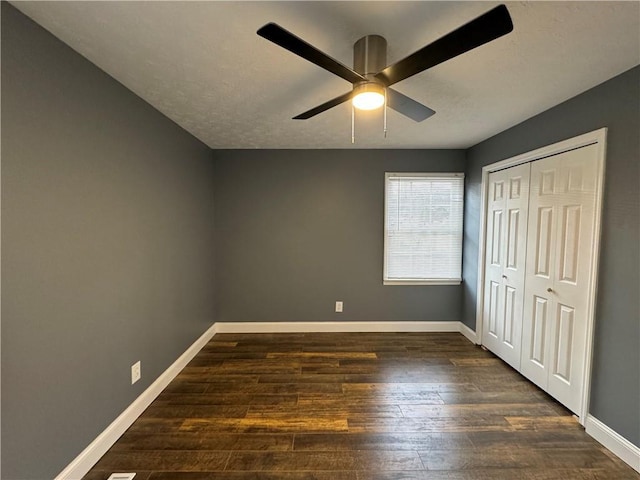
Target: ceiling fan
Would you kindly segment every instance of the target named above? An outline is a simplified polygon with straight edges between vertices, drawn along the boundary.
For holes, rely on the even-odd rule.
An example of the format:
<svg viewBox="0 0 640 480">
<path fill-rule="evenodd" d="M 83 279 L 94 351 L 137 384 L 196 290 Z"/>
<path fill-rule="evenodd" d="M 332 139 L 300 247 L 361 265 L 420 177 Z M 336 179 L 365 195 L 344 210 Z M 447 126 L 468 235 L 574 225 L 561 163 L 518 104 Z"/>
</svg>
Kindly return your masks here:
<svg viewBox="0 0 640 480">
<path fill-rule="evenodd" d="M 334 59 L 275 23 L 269 23 L 258 29 L 257 34 L 270 41 L 352 83 L 352 90 L 298 115 L 292 119 L 308 119 L 351 99 L 354 107 L 365 110 L 371 110 L 385 105 L 417 122 L 422 121 L 434 114 L 435 111 L 391 88 L 394 84 L 509 33 L 513 30 L 512 21 L 505 5 L 500 5 L 392 65 L 386 65 L 387 41 L 379 35 L 368 35 L 358 40 L 354 45 L 354 65 L 352 69 Z"/>
</svg>

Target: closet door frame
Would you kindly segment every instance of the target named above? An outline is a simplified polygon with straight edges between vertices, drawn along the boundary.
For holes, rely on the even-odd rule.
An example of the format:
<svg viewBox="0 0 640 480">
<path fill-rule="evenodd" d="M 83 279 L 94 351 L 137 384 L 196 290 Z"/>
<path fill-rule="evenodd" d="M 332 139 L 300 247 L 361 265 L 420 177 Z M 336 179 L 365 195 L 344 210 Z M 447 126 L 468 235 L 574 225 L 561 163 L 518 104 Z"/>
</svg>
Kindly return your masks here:
<svg viewBox="0 0 640 480">
<path fill-rule="evenodd" d="M 587 333 L 584 364 L 583 386 L 581 407 L 578 413 L 580 424 L 585 425 L 589 407 L 589 396 L 591 388 L 591 377 L 596 300 L 601 238 L 604 179 L 607 128 L 603 128 L 559 142 L 513 157 L 482 167 L 482 176 L 480 206 L 480 234 L 478 252 L 477 296 L 476 307 L 476 344 L 482 345 L 485 275 L 485 251 L 487 227 L 487 211 L 489 188 L 489 174 L 504 169 L 555 155 L 589 145 L 598 144 L 596 191 L 593 247 L 590 260 L 591 268 L 589 283 L 589 297 L 587 311 Z"/>
</svg>

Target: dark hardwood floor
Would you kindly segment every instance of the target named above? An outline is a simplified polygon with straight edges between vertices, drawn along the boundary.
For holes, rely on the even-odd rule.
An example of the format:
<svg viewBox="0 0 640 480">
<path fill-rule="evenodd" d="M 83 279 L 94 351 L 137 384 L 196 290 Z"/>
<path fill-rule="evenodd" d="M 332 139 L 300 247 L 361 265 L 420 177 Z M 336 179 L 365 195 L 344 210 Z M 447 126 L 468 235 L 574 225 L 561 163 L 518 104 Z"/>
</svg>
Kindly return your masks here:
<svg viewBox="0 0 640 480">
<path fill-rule="evenodd" d="M 217 334 L 97 464 L 84 480 L 104 480 L 113 472 L 138 472 L 134 480 L 420 480 L 553 480 L 640 479 L 636 472 L 587 435 L 569 412 L 490 353 L 472 344 L 460 334 L 405 333 L 313 333 L 305 334 Z"/>
</svg>

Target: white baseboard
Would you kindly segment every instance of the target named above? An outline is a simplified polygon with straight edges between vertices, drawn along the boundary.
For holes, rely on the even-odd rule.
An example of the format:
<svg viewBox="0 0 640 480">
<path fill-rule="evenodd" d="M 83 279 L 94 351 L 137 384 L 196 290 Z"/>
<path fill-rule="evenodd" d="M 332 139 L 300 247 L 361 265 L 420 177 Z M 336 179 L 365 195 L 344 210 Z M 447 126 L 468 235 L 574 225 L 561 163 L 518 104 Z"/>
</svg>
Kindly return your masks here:
<svg viewBox="0 0 640 480">
<path fill-rule="evenodd" d="M 216 333 L 287 333 L 336 332 L 340 333 L 347 332 L 461 332 L 461 322 L 455 321 L 356 321 L 335 322 L 330 322 L 215 322 Z"/>
<path fill-rule="evenodd" d="M 54 480 L 80 480 L 100 459 L 164 389 L 216 333 L 215 323 L 203 334 L 168 368 L 84 450 L 57 476 Z"/>
<path fill-rule="evenodd" d="M 460 321 L 460 333 L 462 334 L 470 341 L 474 344 L 478 344 L 478 342 L 476 332 Z"/>
<path fill-rule="evenodd" d="M 629 441 L 620 435 L 615 431 L 591 415 L 588 415 L 586 421 L 586 432 L 630 466 L 635 470 L 640 473 L 640 448 Z"/>
</svg>

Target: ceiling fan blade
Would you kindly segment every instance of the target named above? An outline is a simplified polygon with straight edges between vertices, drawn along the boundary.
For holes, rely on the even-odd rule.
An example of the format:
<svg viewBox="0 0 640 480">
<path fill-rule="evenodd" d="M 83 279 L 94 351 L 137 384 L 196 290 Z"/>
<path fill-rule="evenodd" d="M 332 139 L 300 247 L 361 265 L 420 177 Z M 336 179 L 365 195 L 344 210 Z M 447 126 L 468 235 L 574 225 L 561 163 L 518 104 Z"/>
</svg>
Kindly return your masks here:
<svg viewBox="0 0 640 480">
<path fill-rule="evenodd" d="M 505 5 L 499 5 L 493 9 L 399 61 L 387 67 L 375 76 L 389 86 L 457 56 L 505 35 L 513 30 L 513 23 Z"/>
<path fill-rule="evenodd" d="M 257 34 L 270 41 L 313 63 L 346 80 L 352 83 L 356 83 L 367 79 L 366 78 L 338 61 L 332 58 L 303 40 L 278 25 L 274 23 L 269 23 L 258 29 Z"/>
<path fill-rule="evenodd" d="M 417 122 L 420 122 L 435 114 L 436 112 L 428 107 L 393 89 L 387 88 L 387 106 Z"/>
<path fill-rule="evenodd" d="M 316 115 L 347 101 L 350 100 L 353 94 L 353 91 L 346 92 L 347 93 L 326 102 L 320 105 L 298 115 L 292 118 L 295 119 L 301 119 L 303 120 L 308 119 Z"/>
</svg>

